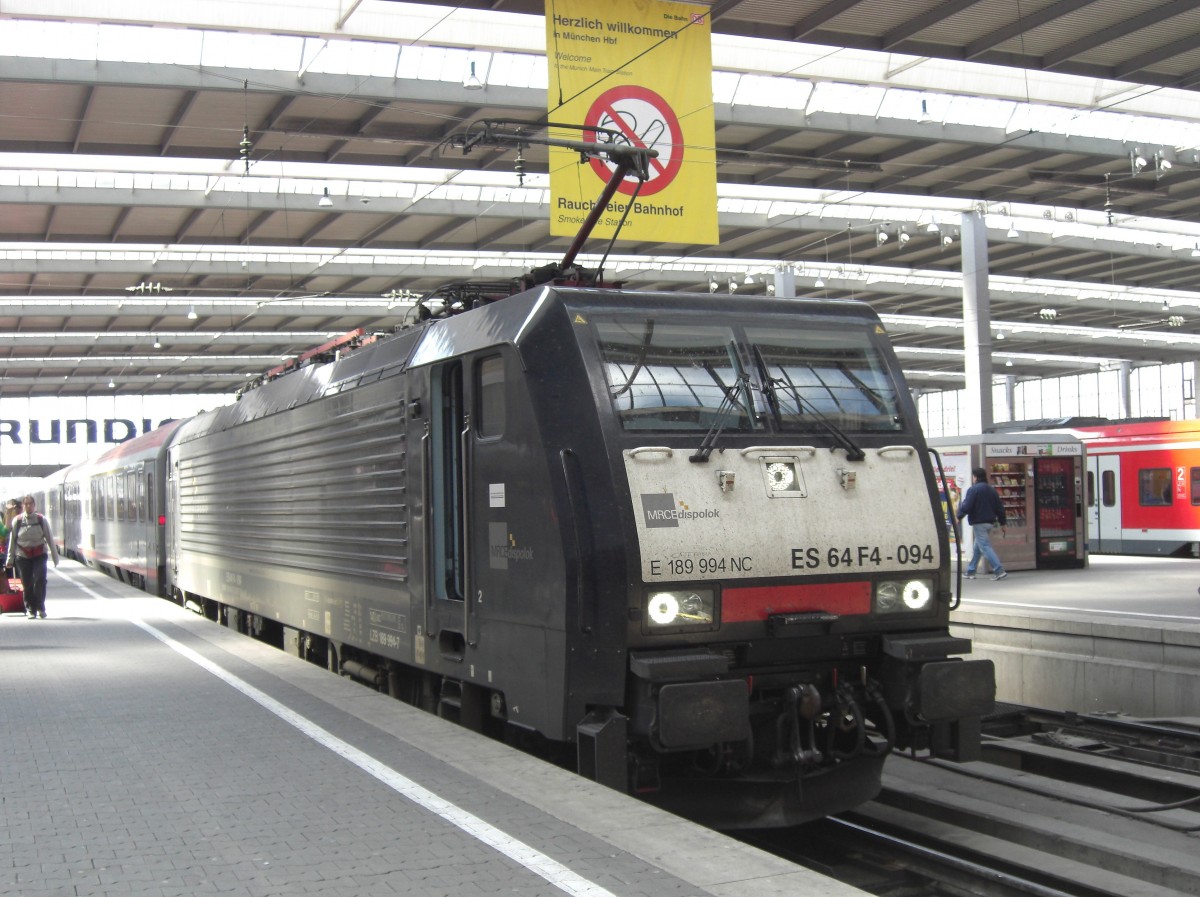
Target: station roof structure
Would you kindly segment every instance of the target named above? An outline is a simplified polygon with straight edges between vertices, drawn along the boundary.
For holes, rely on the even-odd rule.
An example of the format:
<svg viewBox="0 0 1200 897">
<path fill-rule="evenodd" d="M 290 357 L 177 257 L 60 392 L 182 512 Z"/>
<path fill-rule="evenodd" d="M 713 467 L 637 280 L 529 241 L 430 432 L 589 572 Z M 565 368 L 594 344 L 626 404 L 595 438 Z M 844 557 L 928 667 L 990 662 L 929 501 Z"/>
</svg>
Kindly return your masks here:
<svg viewBox="0 0 1200 897">
<path fill-rule="evenodd" d="M 570 239 L 550 236 L 546 154 L 530 147 L 522 181 L 509 151 L 454 152 L 446 137 L 481 119 L 545 120 L 547 83 L 543 3 L 532 0 L 491 0 L 452 7 L 387 0 L 192 0 L 187 5 L 111 0 L 101 7 L 78 0 L 5 0 L 0 11 L 0 396 L 229 392 L 278 363 L 354 328 L 385 331 L 402 324 L 415 296 L 453 279 L 504 279 L 561 257 Z M 762 294 L 781 268 L 794 272 L 799 296 L 864 299 L 882 315 L 914 388 L 945 389 L 964 385 L 960 232 L 964 214 L 981 216 L 987 227 L 994 372 L 1023 378 L 1200 359 L 1200 6 L 1159 0 L 913 0 L 718 0 L 711 4 L 720 244 L 618 243 L 605 272 L 633 289 Z"/>
</svg>

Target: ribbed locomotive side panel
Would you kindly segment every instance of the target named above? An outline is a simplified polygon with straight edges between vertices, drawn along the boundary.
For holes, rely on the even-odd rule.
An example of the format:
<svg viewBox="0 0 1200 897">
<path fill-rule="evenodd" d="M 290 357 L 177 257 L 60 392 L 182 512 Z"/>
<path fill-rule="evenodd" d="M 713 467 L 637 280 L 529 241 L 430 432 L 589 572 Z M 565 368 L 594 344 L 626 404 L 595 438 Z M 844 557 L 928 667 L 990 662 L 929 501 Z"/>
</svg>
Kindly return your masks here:
<svg viewBox="0 0 1200 897">
<path fill-rule="evenodd" d="M 340 573 L 352 559 L 356 571 L 403 580 L 406 570 L 405 445 L 400 398 L 391 389 L 376 388 L 372 397 L 363 390 L 331 397 L 212 436 L 203 442 L 204 451 L 188 452 L 180 471 L 185 550 L 253 560 L 269 557 L 271 563 Z"/>
<path fill-rule="evenodd" d="M 291 625 L 338 639 L 376 646 L 380 653 L 406 659 L 412 649 L 407 627 L 409 546 L 403 377 L 392 377 L 185 441 L 179 448 L 176 468 L 181 526 L 178 579 L 183 588 Z M 384 621 L 384 630 L 372 631 L 372 621 Z"/>
</svg>

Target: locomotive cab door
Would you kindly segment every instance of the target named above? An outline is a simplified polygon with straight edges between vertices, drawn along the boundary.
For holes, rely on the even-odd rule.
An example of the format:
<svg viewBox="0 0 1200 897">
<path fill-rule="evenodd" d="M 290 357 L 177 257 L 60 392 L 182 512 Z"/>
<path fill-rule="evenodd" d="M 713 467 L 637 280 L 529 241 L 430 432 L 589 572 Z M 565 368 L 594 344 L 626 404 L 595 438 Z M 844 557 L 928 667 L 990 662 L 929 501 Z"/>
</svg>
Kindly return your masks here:
<svg viewBox="0 0 1200 897">
<path fill-rule="evenodd" d="M 430 367 L 428 371 L 428 420 L 422 439 L 424 508 L 426 631 L 431 636 L 436 635 L 438 650 L 447 659 L 461 659 L 469 638 L 470 594 L 469 542 L 467 538 L 470 510 L 469 461 L 471 425 L 463 361 L 456 359 Z"/>
</svg>

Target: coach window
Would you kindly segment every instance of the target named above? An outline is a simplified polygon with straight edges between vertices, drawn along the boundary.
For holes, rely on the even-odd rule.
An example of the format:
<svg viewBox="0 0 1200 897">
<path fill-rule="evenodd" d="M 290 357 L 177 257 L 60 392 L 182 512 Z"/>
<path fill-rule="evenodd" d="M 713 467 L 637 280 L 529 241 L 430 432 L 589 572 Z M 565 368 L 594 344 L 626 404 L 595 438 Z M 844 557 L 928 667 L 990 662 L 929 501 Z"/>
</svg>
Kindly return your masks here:
<svg viewBox="0 0 1200 897">
<path fill-rule="evenodd" d="M 1093 471 L 1087 471 L 1086 476 L 1085 490 L 1086 496 L 1086 504 L 1089 508 L 1095 506 L 1095 477 Z"/>
<path fill-rule="evenodd" d="M 506 415 L 505 396 L 504 364 L 501 356 L 491 356 L 480 361 L 476 369 L 477 384 L 476 393 L 478 406 L 476 415 L 478 423 L 477 432 L 481 438 L 496 437 L 503 435 Z"/>
<path fill-rule="evenodd" d="M 1200 468 L 1196 467 L 1192 467 L 1189 471 L 1189 485 L 1190 505 L 1200 505 Z"/>
<path fill-rule="evenodd" d="M 140 503 L 138 499 L 137 489 L 138 483 L 137 472 L 132 469 L 125 472 L 126 490 L 126 507 L 127 515 L 126 519 L 131 522 L 137 522 L 140 515 Z"/>
<path fill-rule="evenodd" d="M 1101 490 L 1102 503 L 1104 507 L 1114 507 L 1116 504 L 1116 484 L 1115 471 L 1107 470 L 1102 472 L 1101 478 L 1102 492 Z"/>
<path fill-rule="evenodd" d="M 1166 506 L 1172 504 L 1172 472 L 1170 468 L 1152 468 L 1138 470 L 1139 504 L 1143 506 Z"/>
</svg>

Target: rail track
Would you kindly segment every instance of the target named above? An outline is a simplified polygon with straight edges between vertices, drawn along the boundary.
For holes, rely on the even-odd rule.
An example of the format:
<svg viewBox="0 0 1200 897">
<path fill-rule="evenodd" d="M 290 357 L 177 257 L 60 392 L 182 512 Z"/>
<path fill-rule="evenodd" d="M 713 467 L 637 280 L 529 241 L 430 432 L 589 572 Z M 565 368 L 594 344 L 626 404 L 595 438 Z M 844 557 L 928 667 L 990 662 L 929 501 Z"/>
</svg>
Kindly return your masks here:
<svg viewBox="0 0 1200 897">
<path fill-rule="evenodd" d="M 1007 707 L 986 723 L 982 761 L 962 764 L 897 755 L 888 759 L 880 798 L 848 814 L 782 832 L 757 834 L 752 840 L 763 847 L 871 893 L 888 897 L 924 897 L 928 895 L 981 895 L 985 897 L 1169 897 L 1200 894 L 1200 727 L 1197 720 L 1137 720 L 1107 715 L 1061 714 Z"/>
</svg>

